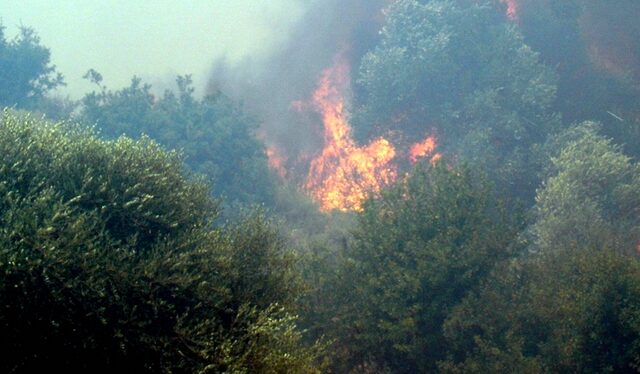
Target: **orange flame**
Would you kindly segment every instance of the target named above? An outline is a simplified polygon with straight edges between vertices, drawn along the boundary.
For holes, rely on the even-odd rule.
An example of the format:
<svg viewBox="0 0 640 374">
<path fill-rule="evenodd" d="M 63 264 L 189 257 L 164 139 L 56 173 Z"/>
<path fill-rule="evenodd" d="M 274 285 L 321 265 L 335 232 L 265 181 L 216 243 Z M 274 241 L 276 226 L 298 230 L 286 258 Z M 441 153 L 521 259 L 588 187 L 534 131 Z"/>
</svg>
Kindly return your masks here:
<svg viewBox="0 0 640 374">
<path fill-rule="evenodd" d="M 347 120 L 345 105 L 345 95 L 349 88 L 349 73 L 348 64 L 338 55 L 333 66 L 322 72 L 317 88 L 313 93 L 311 102 L 296 101 L 291 104 L 292 110 L 301 111 L 310 108 L 321 114 L 324 127 L 324 147 L 319 155 L 312 159 L 304 186 L 319 203 L 321 210 L 325 212 L 333 210 L 347 211 L 351 210 L 362 211 L 362 203 L 370 193 L 378 193 L 382 187 L 394 181 L 397 175 L 397 166 L 392 162 L 396 157 L 396 148 L 386 139 L 381 137 L 362 147 L 357 146 L 351 136 L 351 128 Z M 435 136 L 429 136 L 424 140 L 411 146 L 408 156 L 414 164 L 419 158 L 430 157 L 430 161 L 433 165 L 440 157 L 440 153 L 434 153 L 437 145 Z M 278 171 L 283 167 L 276 153 L 268 153 L 271 165 Z"/>
<path fill-rule="evenodd" d="M 305 186 L 320 204 L 322 212 L 337 209 L 342 211 L 361 210 L 361 204 L 370 192 L 378 192 L 382 186 L 394 180 L 396 175 L 396 168 L 389 162 L 397 155 L 394 147 L 385 138 L 380 138 L 363 147 L 358 147 L 351 137 L 351 129 L 346 119 L 344 104 L 344 93 L 348 88 L 348 65 L 339 58 L 335 65 L 323 72 L 318 87 L 313 95 L 313 106 L 323 116 L 325 145 L 320 155 L 312 160 Z"/>
<path fill-rule="evenodd" d="M 413 144 L 410 148 L 409 155 L 410 161 L 415 164 L 419 159 L 434 154 L 431 158 L 431 162 L 434 163 L 442 156 L 438 153 L 432 154 L 435 150 L 436 146 L 436 141 L 434 136 L 429 136 L 421 142 Z"/>
<path fill-rule="evenodd" d="M 274 169 L 281 178 L 285 178 L 286 174 L 286 170 L 284 166 L 285 160 L 284 156 L 280 153 L 279 149 L 272 147 L 268 147 L 264 150 L 267 157 L 269 165 L 272 169 Z"/>
<path fill-rule="evenodd" d="M 512 20 L 517 20 L 518 16 L 518 5 L 517 0 L 500 0 L 507 5 L 507 17 Z"/>
</svg>

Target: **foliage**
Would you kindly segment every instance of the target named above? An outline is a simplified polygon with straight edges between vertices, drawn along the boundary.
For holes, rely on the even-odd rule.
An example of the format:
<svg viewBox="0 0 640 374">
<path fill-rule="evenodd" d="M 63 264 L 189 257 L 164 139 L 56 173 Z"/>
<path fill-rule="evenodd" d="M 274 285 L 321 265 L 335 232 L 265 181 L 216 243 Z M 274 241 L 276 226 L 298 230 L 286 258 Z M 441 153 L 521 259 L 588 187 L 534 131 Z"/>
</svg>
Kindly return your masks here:
<svg viewBox="0 0 640 374">
<path fill-rule="evenodd" d="M 29 112 L 35 115 L 39 115 L 52 121 L 67 121 L 74 117 L 75 114 L 80 105 L 79 101 L 73 100 L 68 96 L 58 95 L 48 95 L 39 99 L 29 106 Z"/>
<path fill-rule="evenodd" d="M 552 158 L 546 171 L 548 178 L 538 192 L 530 233 L 533 253 L 496 268 L 480 289 L 475 290 L 457 307 L 445 324 L 445 334 L 450 351 L 439 367 L 441 371 L 455 373 L 511 372 L 535 373 L 548 372 L 637 372 L 640 364 L 640 305 L 637 301 L 640 290 L 640 264 L 636 258 L 638 231 L 638 166 L 608 139 L 598 134 L 599 126 L 594 123 L 583 123 L 550 138 L 545 147 Z"/>
<path fill-rule="evenodd" d="M 636 20 L 640 5 L 631 1 L 619 2 L 614 6 L 595 0 L 518 0 L 518 27 L 523 33 L 525 42 L 538 52 L 542 60 L 558 72 L 558 92 L 555 106 L 567 123 L 595 120 L 603 124 L 602 133 L 614 139 L 616 143 L 623 145 L 627 153 L 637 158 L 640 154 L 640 130 L 638 113 L 640 113 L 640 71 L 638 67 L 640 47 L 640 32 Z"/>
<path fill-rule="evenodd" d="M 486 179 L 466 167 L 450 168 L 442 162 L 434 167 L 423 165 L 415 170 L 407 179 L 382 194 L 379 199 L 371 199 L 365 204 L 353 244 L 348 251 L 341 287 L 351 296 L 336 318 L 338 349 L 343 349 L 346 357 L 341 358 L 343 367 L 365 369 L 412 373 L 434 370 L 437 361 L 444 358 L 446 350 L 442 334 L 442 324 L 453 307 L 480 282 L 497 263 L 511 255 L 510 243 L 516 232 L 496 200 Z"/>
<path fill-rule="evenodd" d="M 278 188 L 256 133 L 258 121 L 220 92 L 197 99 L 190 76 L 177 77 L 177 88 L 158 96 L 136 76 L 125 89 L 109 91 L 95 69 L 85 76 L 99 87 L 78 103 L 48 95 L 64 82 L 34 31 L 26 27 L 8 42 L 0 25 L 0 104 L 63 118 L 75 112 L 83 123 L 95 124 L 107 141 L 91 130 L 68 124 L 53 124 L 5 110 L 0 119 L 0 332 L 3 338 L 0 372 L 48 371 L 253 373 L 362 372 L 530 373 L 563 372 L 640 372 L 640 165 L 640 130 L 637 3 L 628 1 L 612 6 L 596 0 L 518 0 L 516 18 L 508 20 L 503 0 L 400 0 L 389 3 L 378 45 L 361 59 L 351 119 L 360 142 L 384 135 L 400 149 L 433 134 L 445 159 L 436 165 L 421 163 L 398 183 L 367 201 L 362 213 L 325 215 L 292 184 Z M 264 204 L 286 221 L 286 232 L 261 212 L 240 208 L 252 203 Z M 512 202 L 519 197 L 534 204 L 528 223 Z M 560 131 L 560 115 L 566 123 L 597 119 Z M 220 223 L 220 204 L 232 220 Z"/>
<path fill-rule="evenodd" d="M 482 287 L 464 300 L 445 324 L 445 334 L 452 353 L 440 367 L 443 372 L 458 373 L 515 372 L 524 373 L 547 373 L 570 372 L 592 373 L 615 372 L 637 372 L 640 364 L 640 264 L 636 258 L 626 256 L 612 250 L 593 250 L 585 248 L 568 249 L 557 247 L 553 250 L 511 263 L 498 269 Z"/>
<path fill-rule="evenodd" d="M 177 77 L 178 92 L 167 91 L 158 99 L 151 93 L 149 85 L 143 84 L 139 78 L 134 77 L 129 87 L 113 92 L 102 86 L 99 92 L 90 93 L 84 97 L 81 118 L 86 123 L 97 124 L 103 134 L 110 138 L 115 138 L 123 134 L 137 139 L 144 133 L 168 148 L 179 149 L 184 153 L 187 165 L 193 170 L 204 175 L 213 183 L 215 196 L 224 196 L 227 205 L 255 203 L 272 204 L 275 179 L 268 167 L 263 145 L 255 137 L 257 122 L 246 114 L 228 98 L 219 93 L 198 100 L 194 97 L 191 77 Z M 90 70 L 85 77 L 100 85 L 103 78 L 96 71 Z"/>
<path fill-rule="evenodd" d="M 547 134 L 557 126 L 558 120 L 551 110 L 556 90 L 556 79 L 552 71 L 538 61 L 538 55 L 526 45 L 516 27 L 506 21 L 504 15 L 497 12 L 492 1 L 429 1 L 423 4 L 415 0 L 400 0 L 390 6 L 379 45 L 362 59 L 358 82 L 361 87 L 354 117 L 355 130 L 361 139 L 386 134 L 398 138 L 398 142 L 406 144 L 423 138 L 432 131 L 437 134 L 440 151 L 454 154 L 476 166 L 483 167 L 500 189 L 525 198 L 532 198 L 536 182 L 531 169 L 535 167 L 529 159 L 531 145 L 543 142 Z"/>
<path fill-rule="evenodd" d="M 45 94 L 51 90 L 64 84 L 62 75 L 56 71 L 55 66 L 50 64 L 50 53 L 49 49 L 41 45 L 39 38 L 33 29 L 21 26 L 19 35 L 10 41 L 5 40 L 4 27 L 0 24 L 0 107 L 10 106 L 16 106 L 20 108 L 27 108 L 32 107 L 44 98 Z"/>
<path fill-rule="evenodd" d="M 211 199 L 207 184 L 184 176 L 181 158 L 174 152 L 166 152 L 148 138 L 107 141 L 98 139 L 92 131 L 69 125 L 50 124 L 4 112 L 0 124 L 0 300 L 0 330 L 3 337 L 3 359 L 0 366 L 2 372 L 27 372 L 45 370 L 115 372 L 317 372 L 313 364 L 318 348 L 302 346 L 293 307 L 299 282 L 292 268 L 294 257 L 277 236 L 274 226 L 254 214 L 237 226 L 212 227 L 211 222 L 217 215 L 217 202 Z"/>
<path fill-rule="evenodd" d="M 594 249 L 606 247 L 615 248 L 629 252 L 635 252 L 640 234 L 640 183 L 640 168 L 621 152 L 621 147 L 615 145 L 608 139 L 598 135 L 596 125 L 592 123 L 585 123 L 562 134 L 558 137 L 566 142 L 560 149 L 559 154 L 551 158 L 550 175 L 538 192 L 536 199 L 535 220 L 531 230 L 536 248 L 540 250 L 577 247 Z"/>
</svg>

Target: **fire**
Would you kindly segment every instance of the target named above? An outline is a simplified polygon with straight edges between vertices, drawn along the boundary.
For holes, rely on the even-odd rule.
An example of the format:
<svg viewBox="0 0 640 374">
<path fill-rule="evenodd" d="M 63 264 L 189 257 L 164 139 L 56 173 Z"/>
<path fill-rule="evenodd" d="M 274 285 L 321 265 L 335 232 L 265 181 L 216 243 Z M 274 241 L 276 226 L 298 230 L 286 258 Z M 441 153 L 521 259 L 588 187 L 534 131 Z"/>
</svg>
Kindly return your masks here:
<svg viewBox="0 0 640 374">
<path fill-rule="evenodd" d="M 442 156 L 438 153 L 432 154 L 435 150 L 436 146 L 436 141 L 434 136 L 429 136 L 421 142 L 415 144 L 411 146 L 409 153 L 409 158 L 412 163 L 416 163 L 419 158 L 422 158 L 434 154 L 431 158 L 431 162 L 434 163 Z"/>
<path fill-rule="evenodd" d="M 286 170 L 284 166 L 285 160 L 284 156 L 280 152 L 278 148 L 272 147 L 266 147 L 265 151 L 268 161 L 270 167 L 275 170 L 280 177 L 283 178 L 286 176 Z"/>
<path fill-rule="evenodd" d="M 320 209 L 325 212 L 333 210 L 347 211 L 354 210 L 360 212 L 362 203 L 370 193 L 378 193 L 382 187 L 396 180 L 397 168 L 394 162 L 398 153 L 393 145 L 386 139 L 382 137 L 374 140 L 365 146 L 358 146 L 351 136 L 351 128 L 348 122 L 344 99 L 349 89 L 349 68 L 345 60 L 339 54 L 333 66 L 323 71 L 310 101 L 293 101 L 289 108 L 296 111 L 313 110 L 321 115 L 324 128 L 324 146 L 321 152 L 311 159 L 308 174 L 303 186 L 320 205 Z M 434 136 L 429 136 L 424 140 L 411 146 L 408 156 L 414 164 L 419 158 L 430 157 L 431 163 L 435 163 L 441 156 L 435 152 L 436 140 Z M 277 148 L 267 148 L 266 152 L 270 165 L 282 177 L 287 176 L 284 166 L 285 159 Z"/>
<path fill-rule="evenodd" d="M 324 149 L 311 163 L 305 187 L 320 204 L 322 211 L 329 211 L 335 209 L 343 211 L 360 210 L 362 202 L 370 192 L 378 192 L 382 186 L 394 180 L 396 176 L 396 168 L 390 162 L 396 157 L 396 151 L 390 142 L 383 138 L 376 139 L 367 146 L 358 147 L 351 137 L 351 128 L 346 118 L 344 95 L 349 83 L 348 65 L 339 58 L 335 65 L 323 72 L 317 89 L 313 95 L 313 108 L 321 114 L 324 126 Z"/>
<path fill-rule="evenodd" d="M 517 0 L 500 0 L 507 5 L 507 14 L 508 18 L 512 20 L 516 20 L 518 17 L 518 5 Z"/>
</svg>

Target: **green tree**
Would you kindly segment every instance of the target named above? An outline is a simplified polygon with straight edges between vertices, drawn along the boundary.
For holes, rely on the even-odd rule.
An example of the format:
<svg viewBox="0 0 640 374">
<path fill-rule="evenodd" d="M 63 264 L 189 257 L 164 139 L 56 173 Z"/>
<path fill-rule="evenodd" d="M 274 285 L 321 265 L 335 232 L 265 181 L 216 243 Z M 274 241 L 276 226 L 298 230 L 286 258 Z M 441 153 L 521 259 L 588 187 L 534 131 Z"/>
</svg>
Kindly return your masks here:
<svg viewBox="0 0 640 374">
<path fill-rule="evenodd" d="M 550 164 L 546 171 L 548 177 L 538 192 L 530 229 L 532 253 L 497 268 L 491 277 L 460 304 L 445 323 L 445 333 L 450 349 L 447 360 L 439 366 L 443 371 L 454 373 L 509 372 L 537 373 L 544 372 L 637 372 L 640 362 L 640 327 L 637 323 L 640 313 L 638 273 L 640 269 L 636 256 L 639 237 L 637 212 L 639 207 L 638 188 L 639 168 L 612 141 L 598 134 L 599 126 L 594 123 L 583 123 L 567 130 L 549 140 L 545 147 L 550 157 Z"/>
<path fill-rule="evenodd" d="M 115 138 L 123 134 L 136 139 L 144 133 L 168 148 L 181 150 L 184 154 L 187 165 L 193 170 L 204 175 L 213 183 L 214 195 L 223 196 L 227 205 L 257 203 L 273 204 L 275 179 L 268 167 L 264 146 L 254 137 L 258 122 L 220 92 L 199 100 L 194 97 L 191 77 L 177 77 L 178 92 L 167 90 L 162 97 L 156 98 L 150 91 L 151 87 L 134 76 L 129 87 L 113 92 L 102 85 L 99 91 L 88 94 L 83 98 L 81 120 L 86 123 L 96 124 L 103 134 L 110 138 Z M 95 70 L 90 70 L 85 77 L 100 85 L 103 78 Z"/>
<path fill-rule="evenodd" d="M 0 300 L 0 333 L 3 338 L 0 372 L 32 372 L 40 370 L 118 372 L 222 372 L 237 373 L 316 372 L 313 362 L 318 349 L 301 345 L 301 332 L 296 328 L 294 303 L 299 282 L 293 267 L 294 255 L 284 245 L 272 224 L 253 214 L 238 225 L 212 226 L 219 211 L 206 183 L 185 175 L 179 155 L 165 150 L 144 136 L 139 141 L 123 137 L 113 141 L 100 140 L 93 132 L 76 126 L 45 123 L 29 117 L 20 117 L 5 111 L 0 118 Z"/>
<path fill-rule="evenodd" d="M 544 142 L 548 132 L 558 126 L 558 119 L 551 111 L 556 89 L 554 72 L 538 61 L 538 55 L 525 44 L 515 25 L 508 22 L 492 1 L 429 1 L 424 3 L 414 0 L 400 0 L 390 6 L 378 46 L 362 58 L 358 81 L 359 86 L 354 117 L 354 127 L 360 138 L 369 138 L 382 134 L 397 138 L 398 144 L 410 144 L 433 132 L 438 136 L 439 150 L 455 154 L 475 166 L 483 167 L 499 188 L 529 199 L 533 197 L 537 180 L 531 170 L 530 149 L 533 144 Z"/>
<path fill-rule="evenodd" d="M 0 24 L 0 107 L 9 106 L 16 106 L 20 108 L 30 108 L 37 104 L 51 90 L 64 84 L 63 77 L 50 62 L 50 53 L 49 49 L 41 45 L 39 38 L 33 29 L 21 26 L 19 35 L 10 41 L 5 40 L 4 27 Z"/>
<path fill-rule="evenodd" d="M 445 358 L 446 348 L 443 336 L 442 325 L 453 307 L 483 279 L 497 263 L 511 256 L 511 242 L 515 236 L 515 230 L 501 208 L 485 177 L 465 167 L 451 169 L 442 162 L 437 167 L 422 166 L 415 170 L 409 178 L 383 193 L 379 199 L 371 199 L 365 204 L 353 244 L 348 250 L 342 285 L 351 301 L 342 307 L 336 318 L 338 347 L 346 352 L 342 369 L 355 367 L 411 373 L 435 370 L 437 361 Z"/>
<path fill-rule="evenodd" d="M 617 248 L 626 252 L 636 252 L 640 238 L 640 170 L 638 165 L 622 153 L 620 146 L 614 145 L 612 141 L 598 134 L 599 127 L 593 123 L 585 123 L 562 134 L 553 146 L 561 147 L 551 159 L 548 178 L 539 190 L 536 198 L 535 221 L 531 228 L 535 247 L 540 250 L 577 247 L 594 249 L 601 248 Z"/>
<path fill-rule="evenodd" d="M 454 311 L 445 324 L 445 334 L 450 352 L 446 361 L 440 363 L 440 371 L 452 373 L 550 373 L 569 372 L 592 373 L 633 373 L 640 369 L 640 263 L 637 258 L 624 255 L 614 250 L 557 247 L 552 251 L 530 256 L 499 267 L 482 287 L 468 296 Z"/>
</svg>

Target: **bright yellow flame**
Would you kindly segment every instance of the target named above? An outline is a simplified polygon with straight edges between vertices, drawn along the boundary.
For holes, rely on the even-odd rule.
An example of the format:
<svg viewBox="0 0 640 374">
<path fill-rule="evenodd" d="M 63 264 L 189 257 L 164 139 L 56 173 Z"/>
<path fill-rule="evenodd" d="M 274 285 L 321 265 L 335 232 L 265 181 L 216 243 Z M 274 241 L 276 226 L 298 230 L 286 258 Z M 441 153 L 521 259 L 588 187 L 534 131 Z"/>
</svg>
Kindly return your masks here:
<svg viewBox="0 0 640 374">
<path fill-rule="evenodd" d="M 342 211 L 360 210 L 362 202 L 370 192 L 378 192 L 382 186 L 394 180 L 396 175 L 396 168 L 389 162 L 397 155 L 394 147 L 384 138 L 378 138 L 365 147 L 357 147 L 351 136 L 351 130 L 344 111 L 344 92 L 348 87 L 348 65 L 339 58 L 335 65 L 323 72 L 318 87 L 313 95 L 313 106 L 323 116 L 325 148 L 311 163 L 305 186 L 320 204 L 321 210 L 326 211 L 337 209 Z"/>
<path fill-rule="evenodd" d="M 321 114 L 324 127 L 324 149 L 311 161 L 304 187 L 319 202 L 321 211 L 341 210 L 340 211 L 361 210 L 362 203 L 370 193 L 378 193 L 382 187 L 396 180 L 397 168 L 393 161 L 397 153 L 393 145 L 386 139 L 381 137 L 359 148 L 351 137 L 351 128 L 346 118 L 344 97 L 349 85 L 349 76 L 348 65 L 339 55 L 334 65 L 322 72 L 317 88 L 313 94 L 311 104 L 298 101 L 292 103 L 292 108 L 299 110 L 311 108 Z M 440 157 L 440 153 L 434 153 L 437 145 L 435 137 L 431 135 L 422 141 L 411 146 L 409 153 L 410 160 L 414 163 L 420 158 L 429 157 L 433 165 Z M 270 160 L 276 160 L 275 156 L 269 156 Z M 277 169 L 277 164 L 272 162 L 273 167 Z"/>
</svg>

